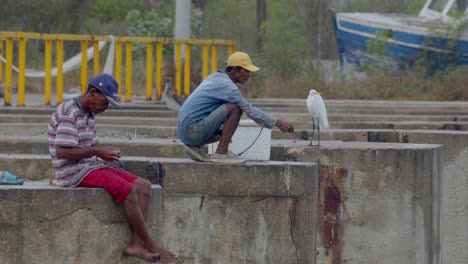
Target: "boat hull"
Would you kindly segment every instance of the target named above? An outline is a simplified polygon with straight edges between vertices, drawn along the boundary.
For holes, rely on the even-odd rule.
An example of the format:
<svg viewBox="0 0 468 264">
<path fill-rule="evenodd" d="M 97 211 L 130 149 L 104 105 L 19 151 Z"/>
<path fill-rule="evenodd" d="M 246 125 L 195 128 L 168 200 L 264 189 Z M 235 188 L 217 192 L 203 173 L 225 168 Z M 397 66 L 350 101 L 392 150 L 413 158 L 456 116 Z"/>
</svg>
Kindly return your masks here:
<svg viewBox="0 0 468 264">
<path fill-rule="evenodd" d="M 407 23 L 397 22 L 388 19 L 388 17 L 381 19 L 376 15 L 368 15 L 366 20 L 366 16 L 361 16 L 357 13 L 350 14 L 344 13 L 334 14 L 334 25 L 340 61 L 343 64 L 350 64 L 358 66 L 365 66 L 369 63 L 378 60 L 382 61 L 382 57 L 389 58 L 392 64 L 400 69 L 410 68 L 420 61 L 425 58 L 424 62 L 429 63 L 434 67 L 442 69 L 450 65 L 468 65 L 468 38 L 462 35 L 456 37 L 443 37 L 454 33 L 450 32 L 445 33 L 438 30 L 433 30 L 423 27 L 424 21 L 421 21 L 418 26 L 413 26 Z M 378 38 L 382 41 L 384 50 L 378 53 L 371 50 L 370 41 L 377 41 Z M 381 21 L 372 21 L 372 19 L 379 20 Z M 381 22 L 387 20 L 388 23 Z M 417 20 L 413 17 L 413 21 Z"/>
</svg>

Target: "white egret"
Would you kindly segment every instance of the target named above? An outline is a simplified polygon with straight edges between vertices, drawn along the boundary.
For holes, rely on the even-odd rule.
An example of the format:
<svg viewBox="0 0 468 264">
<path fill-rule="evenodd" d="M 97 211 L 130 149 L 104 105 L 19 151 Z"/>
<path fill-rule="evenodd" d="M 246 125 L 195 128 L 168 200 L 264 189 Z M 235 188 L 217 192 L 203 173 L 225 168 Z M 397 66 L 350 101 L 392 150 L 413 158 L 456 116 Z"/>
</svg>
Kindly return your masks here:
<svg viewBox="0 0 468 264">
<path fill-rule="evenodd" d="M 318 129 L 317 127 L 318 133 L 318 142 L 317 146 L 321 145 L 320 144 L 320 128 L 324 129 L 328 129 L 329 125 L 326 110 L 325 105 L 321 96 L 320 97 L 320 93 L 313 89 L 311 89 L 309 93 L 308 97 L 306 101 L 308 110 L 312 117 L 312 121 L 313 127 L 311 139 L 309 146 L 312 146 L 312 142 L 315 129 L 315 125 L 317 122 Z"/>
</svg>

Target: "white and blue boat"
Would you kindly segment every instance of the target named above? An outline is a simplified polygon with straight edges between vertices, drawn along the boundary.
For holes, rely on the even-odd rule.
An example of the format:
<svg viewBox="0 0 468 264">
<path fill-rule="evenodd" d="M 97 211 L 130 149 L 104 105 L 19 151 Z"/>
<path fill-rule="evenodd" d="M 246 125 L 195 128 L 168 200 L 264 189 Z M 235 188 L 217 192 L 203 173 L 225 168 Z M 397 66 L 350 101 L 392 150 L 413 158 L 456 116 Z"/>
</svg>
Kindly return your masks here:
<svg viewBox="0 0 468 264">
<path fill-rule="evenodd" d="M 382 56 L 400 69 L 412 68 L 421 58 L 429 58 L 437 68 L 443 68 L 449 65 L 468 65 L 468 0 L 428 0 L 420 11 L 418 15 L 371 13 L 350 13 L 342 12 L 333 14 L 336 37 L 340 61 L 342 65 L 352 65 L 363 66 L 370 61 L 382 60 Z M 383 54 L 376 55 L 370 48 L 371 41 L 383 43 Z"/>
</svg>

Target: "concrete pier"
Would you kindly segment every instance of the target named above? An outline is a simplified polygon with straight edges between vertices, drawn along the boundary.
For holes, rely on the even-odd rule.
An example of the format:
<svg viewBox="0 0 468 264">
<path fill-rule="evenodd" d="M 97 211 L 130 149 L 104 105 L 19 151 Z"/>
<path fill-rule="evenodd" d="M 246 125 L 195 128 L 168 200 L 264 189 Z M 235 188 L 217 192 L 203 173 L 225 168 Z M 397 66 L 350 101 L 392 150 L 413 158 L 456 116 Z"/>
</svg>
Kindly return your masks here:
<svg viewBox="0 0 468 264">
<path fill-rule="evenodd" d="M 164 187 L 160 189 L 153 185 L 153 203 L 156 209 L 152 214 L 152 227 L 155 237 L 179 256 L 179 263 L 270 263 L 276 261 L 287 263 L 292 260 L 299 263 L 312 263 L 316 252 L 309 250 L 315 247 L 317 212 L 317 165 L 310 163 L 273 162 L 251 163 L 244 165 L 222 165 L 207 163 L 198 163 L 185 159 L 169 159 L 138 157 L 124 158 L 126 170 L 144 177 L 148 177 L 147 164 L 159 164 L 164 172 Z M 51 163 L 46 155 L 10 155 L 0 154 L 0 167 L 13 171 L 28 180 L 24 186 L 10 186 L 0 185 L 0 210 L 9 214 L 0 217 L 0 226 L 7 231 L 0 233 L 0 241 L 7 249 L 4 255 L 5 263 L 65 263 L 71 262 L 86 263 L 129 263 L 120 253 L 129 237 L 129 232 L 120 206 L 114 204 L 109 195 L 103 189 L 69 189 L 50 186 L 45 178 L 53 177 L 46 165 Z M 12 245 L 8 243 L 18 237 L 20 241 Z M 16 214 L 12 219 L 8 212 Z M 90 238 L 95 242 L 86 243 Z M 102 246 L 107 248 L 101 253 Z M 77 248 L 73 245 L 84 245 Z"/>
<path fill-rule="evenodd" d="M 163 104 L 141 100 L 126 104 L 123 110 L 110 110 L 98 117 L 97 124 L 101 143 L 118 146 L 124 155 L 122 165 L 128 170 L 152 181 L 163 179 L 163 189 L 154 184 L 151 230 L 158 241 L 179 255 L 178 263 L 400 263 L 465 264 L 468 259 L 468 225 L 468 192 L 465 188 L 468 184 L 468 134 L 467 130 L 468 102 L 409 102 L 325 100 L 332 129 L 321 132 L 321 147 L 308 146 L 311 134 L 311 124 L 303 99 L 252 99 L 254 105 L 292 121 L 297 129 L 292 135 L 272 130 L 271 162 L 249 162 L 243 165 L 225 165 L 192 162 L 182 151 L 183 147 L 177 137 L 175 125 L 176 113 L 168 111 Z M 27 181 L 24 186 L 0 186 L 0 211 L 9 213 L 0 214 L 0 263 L 139 263 L 120 254 L 129 232 L 120 207 L 114 204 L 103 190 L 59 189 L 47 184 L 53 173 L 47 147 L 47 122 L 54 108 L 35 107 L 0 107 L 0 170 L 9 170 Z M 86 239 L 77 230 L 94 238 L 90 254 L 84 253 L 87 249 Z M 54 200 L 66 201 L 69 207 L 48 206 Z M 75 198 L 87 196 L 82 204 L 75 204 Z M 50 224 L 71 221 L 71 226 Z M 42 262 L 32 259 L 33 251 Z M 97 214 L 93 206 L 103 207 Z M 94 253 L 107 246 L 101 255 Z M 87 226 L 81 224 L 86 220 L 93 224 Z M 83 245 L 75 249 L 68 245 Z"/>
</svg>

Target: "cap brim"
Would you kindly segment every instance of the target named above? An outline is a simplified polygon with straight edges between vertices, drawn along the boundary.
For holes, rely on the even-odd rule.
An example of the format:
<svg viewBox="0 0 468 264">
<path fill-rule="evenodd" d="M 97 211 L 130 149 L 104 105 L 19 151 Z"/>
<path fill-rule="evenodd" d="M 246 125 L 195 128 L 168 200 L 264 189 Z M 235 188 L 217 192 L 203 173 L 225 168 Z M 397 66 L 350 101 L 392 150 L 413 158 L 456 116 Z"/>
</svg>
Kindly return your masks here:
<svg viewBox="0 0 468 264">
<path fill-rule="evenodd" d="M 111 96 L 106 96 L 106 98 L 110 105 L 114 108 L 122 108 L 122 105 L 121 107 L 120 102 L 117 98 L 109 97 Z"/>
<path fill-rule="evenodd" d="M 252 64 L 253 65 L 241 66 L 241 67 L 248 70 L 249 71 L 254 72 L 259 70 L 261 68 L 259 68 Z"/>
</svg>

